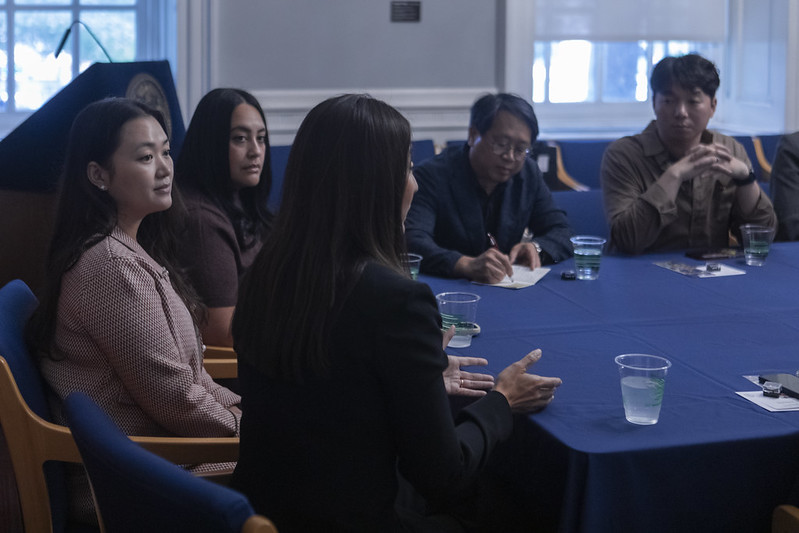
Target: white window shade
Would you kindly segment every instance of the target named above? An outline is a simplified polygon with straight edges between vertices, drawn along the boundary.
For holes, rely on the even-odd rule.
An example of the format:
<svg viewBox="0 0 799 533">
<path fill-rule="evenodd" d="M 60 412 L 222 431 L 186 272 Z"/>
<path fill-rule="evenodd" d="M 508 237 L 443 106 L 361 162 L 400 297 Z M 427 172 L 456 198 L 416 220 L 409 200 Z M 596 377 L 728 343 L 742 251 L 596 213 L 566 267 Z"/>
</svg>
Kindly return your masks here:
<svg viewBox="0 0 799 533">
<path fill-rule="evenodd" d="M 594 41 L 681 40 L 718 42 L 724 40 L 726 34 L 727 0 L 536 0 L 535 19 L 535 41 L 549 41 L 573 39 L 585 39 Z"/>
</svg>

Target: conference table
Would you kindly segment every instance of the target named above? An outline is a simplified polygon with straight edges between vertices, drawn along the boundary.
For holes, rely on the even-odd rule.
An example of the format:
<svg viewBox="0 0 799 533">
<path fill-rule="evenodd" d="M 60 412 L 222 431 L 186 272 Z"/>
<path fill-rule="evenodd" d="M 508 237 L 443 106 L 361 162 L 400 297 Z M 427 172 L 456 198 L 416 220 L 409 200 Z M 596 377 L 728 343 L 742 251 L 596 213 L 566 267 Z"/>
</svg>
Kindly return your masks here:
<svg viewBox="0 0 799 533">
<path fill-rule="evenodd" d="M 477 321 L 482 329 L 469 348 L 447 350 L 449 354 L 483 356 L 489 360 L 488 371 L 495 374 L 534 348 L 541 348 L 544 356 L 529 372 L 563 378 L 553 402 L 544 411 L 528 416 L 534 438 L 552 439 L 563 463 L 563 478 L 552 485 L 563 488 L 559 520 L 561 532 L 748 532 L 769 531 L 772 510 L 785 500 L 799 477 L 799 412 L 770 412 L 735 393 L 761 389 L 743 376 L 799 371 L 799 243 L 775 243 L 764 267 L 749 267 L 740 259 L 716 261 L 745 271 L 744 275 L 704 278 L 685 276 L 653 264 L 665 260 L 704 265 L 679 253 L 603 257 L 597 281 L 562 280 L 561 272 L 574 269 L 573 259 L 557 265 L 534 286 L 516 290 L 474 284 L 467 281 L 419 276 L 434 292 L 463 291 L 480 294 Z M 615 356 L 626 353 L 645 353 L 663 356 L 671 360 L 659 422 L 649 426 L 634 425 L 625 420 Z"/>
</svg>

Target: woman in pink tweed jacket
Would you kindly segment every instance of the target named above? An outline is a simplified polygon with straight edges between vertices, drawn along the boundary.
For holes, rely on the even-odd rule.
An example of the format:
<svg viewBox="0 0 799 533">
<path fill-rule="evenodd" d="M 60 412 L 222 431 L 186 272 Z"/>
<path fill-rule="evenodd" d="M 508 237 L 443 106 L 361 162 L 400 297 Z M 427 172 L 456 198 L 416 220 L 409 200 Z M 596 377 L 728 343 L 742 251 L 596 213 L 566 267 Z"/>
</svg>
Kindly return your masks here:
<svg viewBox="0 0 799 533">
<path fill-rule="evenodd" d="M 161 114 L 133 101 L 116 98 L 93 103 L 76 117 L 70 134 L 55 232 L 47 261 L 47 284 L 29 330 L 35 353 L 39 355 L 41 372 L 55 393 L 55 418 L 63 423 L 59 402 L 72 392 L 82 390 L 95 400 L 129 435 L 238 436 L 240 396 L 215 383 L 202 367 L 202 342 L 194 325 L 202 311 L 190 286 L 173 267 L 170 219 L 178 214 L 180 200 L 172 185 L 173 165 Z M 72 517 L 83 522 L 95 521 L 87 484 L 81 469 L 74 469 L 69 475 L 72 492 Z M 233 465 L 197 465 L 203 469 L 229 468 Z"/>
</svg>

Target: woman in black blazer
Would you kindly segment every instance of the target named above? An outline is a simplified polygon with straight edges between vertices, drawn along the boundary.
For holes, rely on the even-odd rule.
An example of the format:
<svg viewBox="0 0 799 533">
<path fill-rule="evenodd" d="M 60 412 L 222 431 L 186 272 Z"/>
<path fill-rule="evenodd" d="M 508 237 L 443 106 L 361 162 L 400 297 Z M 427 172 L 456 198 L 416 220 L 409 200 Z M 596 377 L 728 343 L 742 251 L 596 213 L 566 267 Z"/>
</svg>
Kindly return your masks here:
<svg viewBox="0 0 799 533">
<path fill-rule="evenodd" d="M 257 511 L 271 517 L 281 531 L 459 531 L 463 525 L 452 513 L 455 503 L 469 493 L 472 482 L 497 443 L 511 435 L 512 413 L 539 410 L 551 401 L 560 380 L 525 373 L 540 356 L 538 349 L 501 372 L 492 391 L 461 411 L 453 422 L 442 374 L 449 364 L 442 348 L 441 320 L 429 286 L 412 280 L 402 266 L 404 247 L 403 222 L 416 188 L 409 157 L 410 125 L 393 107 L 364 95 L 345 95 L 324 101 L 312 110 L 299 128 L 287 165 L 281 209 L 260 254 L 243 281 L 233 322 L 234 347 L 239 356 L 239 375 L 242 392 L 241 453 L 232 484 L 248 496 Z M 397 500 L 402 478 L 424 499 L 424 507 L 404 505 Z"/>
</svg>

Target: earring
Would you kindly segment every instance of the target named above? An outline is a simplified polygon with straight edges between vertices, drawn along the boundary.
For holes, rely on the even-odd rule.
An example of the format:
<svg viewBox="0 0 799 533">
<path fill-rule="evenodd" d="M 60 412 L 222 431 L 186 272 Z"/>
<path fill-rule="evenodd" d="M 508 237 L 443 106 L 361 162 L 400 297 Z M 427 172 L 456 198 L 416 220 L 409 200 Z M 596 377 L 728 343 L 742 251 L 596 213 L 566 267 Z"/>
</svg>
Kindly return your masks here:
<svg viewBox="0 0 799 533">
<path fill-rule="evenodd" d="M 99 189 L 102 191 L 106 191 L 107 187 L 105 185 L 101 184 L 100 186 L 99 184 Z"/>
</svg>

